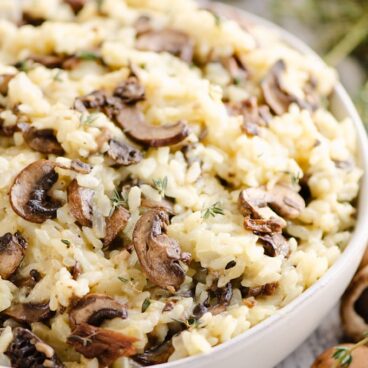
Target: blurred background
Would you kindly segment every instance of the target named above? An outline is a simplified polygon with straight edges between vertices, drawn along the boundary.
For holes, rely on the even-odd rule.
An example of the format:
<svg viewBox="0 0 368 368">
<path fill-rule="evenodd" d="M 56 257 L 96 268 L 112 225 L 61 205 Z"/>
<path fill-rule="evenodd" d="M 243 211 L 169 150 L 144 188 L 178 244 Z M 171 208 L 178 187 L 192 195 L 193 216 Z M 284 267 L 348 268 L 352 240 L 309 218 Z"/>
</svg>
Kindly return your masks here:
<svg viewBox="0 0 368 368">
<path fill-rule="evenodd" d="M 331 65 L 338 69 L 343 83 L 353 98 L 367 127 L 368 127 L 368 6 L 368 0 L 221 0 L 226 3 L 237 6 L 275 22 L 296 35 L 307 43 L 323 57 Z"/>
</svg>

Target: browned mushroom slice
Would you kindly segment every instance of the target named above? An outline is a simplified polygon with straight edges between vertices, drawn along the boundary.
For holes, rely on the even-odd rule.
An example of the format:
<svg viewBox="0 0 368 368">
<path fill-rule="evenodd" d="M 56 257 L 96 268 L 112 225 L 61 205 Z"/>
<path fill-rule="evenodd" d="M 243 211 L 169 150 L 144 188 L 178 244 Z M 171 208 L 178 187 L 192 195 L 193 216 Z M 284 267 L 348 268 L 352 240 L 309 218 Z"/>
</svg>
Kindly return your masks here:
<svg viewBox="0 0 368 368">
<path fill-rule="evenodd" d="M 52 368 L 63 368 L 64 366 L 56 355 L 54 349 L 43 341 L 30 331 L 24 328 L 18 327 L 13 329 L 13 339 L 4 354 L 9 358 L 13 368 L 26 368 L 24 367 L 35 368 L 45 367 Z"/>
<path fill-rule="evenodd" d="M 109 366 L 117 359 L 122 356 L 130 356 L 135 354 L 136 350 L 133 344 L 136 340 L 136 338 L 130 337 L 114 331 L 89 325 L 85 323 L 82 323 L 75 328 L 70 336 L 68 337 L 67 342 L 74 347 L 75 350 L 84 356 L 89 359 L 97 358 L 101 367 L 105 367 Z"/>
<path fill-rule="evenodd" d="M 169 238 L 166 234 L 166 230 L 169 220 L 167 213 L 161 210 L 149 210 L 141 216 L 136 225 L 133 232 L 133 244 L 137 253 L 139 260 L 144 272 L 152 283 L 163 288 L 171 288 L 178 289 L 180 285 L 184 282 L 185 277 L 185 273 L 179 261 L 183 259 L 184 254 L 182 254 L 180 247 L 176 240 Z"/>
<path fill-rule="evenodd" d="M 172 29 L 165 29 L 161 30 L 151 30 L 143 33 L 138 36 L 136 44 L 137 49 L 141 50 L 157 52 L 167 52 L 179 57 L 188 63 L 192 61 L 193 57 L 193 53 L 194 45 L 192 40 L 186 33 Z"/>
<path fill-rule="evenodd" d="M 282 234 L 278 233 L 274 233 L 272 234 L 266 234 L 259 236 L 259 240 L 263 245 L 265 252 L 266 255 L 271 257 L 280 256 L 286 257 L 289 255 L 290 249 L 289 244 Z"/>
<path fill-rule="evenodd" d="M 38 56 L 34 55 L 36 56 L 31 56 L 27 58 L 27 60 L 40 64 L 46 67 L 51 69 L 56 68 L 63 68 L 63 64 L 71 57 L 67 55 L 42 55 Z"/>
<path fill-rule="evenodd" d="M 152 24 L 151 19 L 149 16 L 145 15 L 142 15 L 138 17 L 134 23 L 134 27 L 138 35 L 141 34 L 145 33 L 151 30 L 152 30 Z"/>
<path fill-rule="evenodd" d="M 231 115 L 241 115 L 243 118 L 243 123 L 241 127 L 242 131 L 248 135 L 251 136 L 259 135 L 259 127 L 267 127 L 272 117 L 270 112 L 268 106 L 258 106 L 257 98 L 253 97 L 252 98 L 238 102 L 232 103 L 228 105 L 228 110 Z"/>
<path fill-rule="evenodd" d="M 175 213 L 173 206 L 173 203 L 168 200 L 163 198 L 159 201 L 155 201 L 151 199 L 143 197 L 141 201 L 141 207 L 147 209 L 161 209 L 165 211 L 170 215 L 174 215 Z"/>
<path fill-rule="evenodd" d="M 289 219 L 293 219 L 298 217 L 305 207 L 305 202 L 303 198 L 296 192 L 290 188 L 285 186 L 277 185 L 272 190 L 270 199 L 268 203 L 271 208 L 278 214 L 283 217 Z"/>
<path fill-rule="evenodd" d="M 241 191 L 239 195 L 238 202 L 238 206 L 240 213 L 244 216 L 251 216 L 255 218 L 262 218 L 261 213 L 260 215 L 259 209 L 267 206 L 270 196 L 266 191 L 260 188 L 248 188 L 248 189 Z"/>
<path fill-rule="evenodd" d="M 145 99 L 145 91 L 144 87 L 140 83 L 136 76 L 132 75 L 122 84 L 115 88 L 113 95 L 121 99 L 124 103 L 129 104 L 134 104 Z"/>
<path fill-rule="evenodd" d="M 25 239 L 18 232 L 14 234 L 7 233 L 0 237 L 0 275 L 2 279 L 8 279 L 17 269 L 22 261 L 24 256 L 24 252 L 28 245 Z"/>
<path fill-rule="evenodd" d="M 13 79 L 15 75 L 13 74 L 4 74 L 0 75 L 0 94 L 5 95 L 3 96 L 7 95 L 8 91 L 8 87 L 9 83 L 10 82 L 12 78 Z"/>
<path fill-rule="evenodd" d="M 72 9 L 75 14 L 77 14 L 82 10 L 85 5 L 87 1 L 88 0 L 64 0 L 64 3 L 68 4 Z"/>
<path fill-rule="evenodd" d="M 267 104 L 276 115 L 281 115 L 287 112 L 291 103 L 295 102 L 297 103 L 300 101 L 295 97 L 290 94 L 283 88 L 282 81 L 282 75 L 286 70 L 286 63 L 282 60 L 278 60 L 272 67 L 261 84 L 261 88 L 263 93 L 264 98 Z"/>
<path fill-rule="evenodd" d="M 188 136 L 189 132 L 187 124 L 182 121 L 179 121 L 175 124 L 156 126 L 151 125 L 146 122 L 143 114 L 135 107 L 123 107 L 116 116 L 116 120 L 128 136 L 132 139 L 140 143 L 153 147 L 159 147 L 172 145 L 180 142 Z"/>
<path fill-rule="evenodd" d="M 38 303 L 40 304 L 32 303 L 18 303 L 20 304 L 15 304 L 10 307 L 2 312 L 0 313 L 21 323 L 32 323 L 37 322 L 48 319 L 52 317 L 54 313 L 49 309 L 49 303 Z"/>
<path fill-rule="evenodd" d="M 340 311 L 344 331 L 346 335 L 355 341 L 358 341 L 363 338 L 364 334 L 368 331 L 368 267 L 366 266 L 357 273 L 353 279 L 349 287 L 343 296 Z"/>
<path fill-rule="evenodd" d="M 209 294 L 211 299 L 212 297 L 213 299 L 210 304 L 209 309 L 209 311 L 214 315 L 216 315 L 225 311 L 227 306 L 229 305 L 233 294 L 232 284 L 229 281 L 224 287 L 220 288 L 219 289 L 216 285 L 212 287 L 212 289 Z"/>
<path fill-rule="evenodd" d="M 23 134 L 25 140 L 29 147 L 38 152 L 46 154 L 54 154 L 59 156 L 64 154 L 64 150 L 60 144 L 57 140 L 52 129 L 44 129 L 38 130 L 33 127 L 28 128 Z"/>
<path fill-rule="evenodd" d="M 80 186 L 75 178 L 69 185 L 67 189 L 67 194 L 69 207 L 71 213 L 80 225 L 89 227 L 92 226 L 92 203 L 94 195 L 94 190 Z"/>
<path fill-rule="evenodd" d="M 260 233 L 265 234 L 269 233 L 282 232 L 283 227 L 285 227 L 285 224 L 283 220 L 279 218 L 273 217 L 272 217 L 268 219 L 257 219 L 259 218 L 254 219 L 248 216 L 244 218 L 244 228 L 248 230 L 252 231 L 256 233 Z"/>
<path fill-rule="evenodd" d="M 103 246 L 107 248 L 110 244 L 126 226 L 130 217 L 130 212 L 123 207 L 120 206 L 115 209 L 114 213 L 106 219 L 106 232 L 105 237 L 103 240 Z"/>
<path fill-rule="evenodd" d="M 42 25 L 46 20 L 46 19 L 42 17 L 38 17 L 34 15 L 24 11 L 22 14 L 22 19 L 19 25 L 21 26 L 24 25 L 31 25 L 36 27 Z"/>
<path fill-rule="evenodd" d="M 166 363 L 171 355 L 173 354 L 174 348 L 172 344 L 172 339 L 164 342 L 157 346 L 145 351 L 144 353 L 133 356 L 132 359 L 138 363 L 144 366 L 149 366 Z"/>
<path fill-rule="evenodd" d="M 85 323 L 96 326 L 99 326 L 104 320 L 109 319 L 117 318 L 117 317 L 125 319 L 127 316 L 127 312 L 126 307 L 107 295 L 101 294 L 89 294 L 78 300 L 73 306 L 69 314 L 69 318 L 72 328 L 74 328 L 78 325 Z"/>
<path fill-rule="evenodd" d="M 74 108 L 79 111 L 81 112 L 85 112 L 89 109 L 98 109 L 104 107 L 106 104 L 106 95 L 104 91 L 100 91 L 98 90 L 84 96 L 78 97 L 74 102 Z"/>
<path fill-rule="evenodd" d="M 79 160 L 72 160 L 71 162 L 70 169 L 76 172 L 83 174 L 87 174 L 91 172 L 92 168 L 92 166 Z"/>
<path fill-rule="evenodd" d="M 118 141 L 114 139 L 109 139 L 109 148 L 107 152 L 108 156 L 118 165 L 124 166 L 128 166 L 139 163 L 143 157 L 141 153 L 138 149 L 127 143 L 122 141 Z"/>
<path fill-rule="evenodd" d="M 346 367 L 353 368 L 364 368 L 367 366 L 368 358 L 368 347 L 364 346 L 355 347 L 353 344 L 345 344 L 335 347 L 329 348 L 316 358 L 311 368 L 342 368 Z M 333 357 L 337 350 L 337 348 L 342 348 L 351 349 L 352 362 L 348 365 L 340 365 L 337 360 Z"/>
<path fill-rule="evenodd" d="M 61 206 L 60 202 L 53 199 L 48 195 L 48 192 L 58 179 L 58 175 L 55 170 L 56 165 L 54 162 L 47 160 L 39 160 L 32 163 L 22 170 L 15 179 L 10 191 L 10 202 L 14 211 L 25 220 L 36 223 L 42 223 L 47 219 L 51 219 L 56 217 L 57 209 Z"/>
<path fill-rule="evenodd" d="M 276 291 L 278 284 L 277 282 L 273 283 L 270 283 L 263 285 L 255 287 L 240 287 L 240 290 L 243 298 L 255 297 L 262 296 L 269 296 L 273 295 Z"/>
<path fill-rule="evenodd" d="M 236 55 L 232 56 L 223 60 L 222 61 L 223 66 L 227 69 L 234 82 L 237 83 L 247 80 L 249 76 L 249 72 L 247 67 L 241 58 L 240 58 Z"/>
</svg>

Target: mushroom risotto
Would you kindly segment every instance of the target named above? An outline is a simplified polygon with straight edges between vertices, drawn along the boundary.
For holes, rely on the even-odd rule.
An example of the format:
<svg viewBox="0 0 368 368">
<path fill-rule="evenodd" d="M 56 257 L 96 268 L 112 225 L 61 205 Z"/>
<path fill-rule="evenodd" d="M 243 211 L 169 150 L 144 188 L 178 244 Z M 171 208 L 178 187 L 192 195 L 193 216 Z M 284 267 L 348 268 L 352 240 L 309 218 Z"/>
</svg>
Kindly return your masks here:
<svg viewBox="0 0 368 368">
<path fill-rule="evenodd" d="M 358 194 L 361 171 L 357 165 L 355 132 L 350 120 L 338 121 L 329 111 L 329 97 L 336 83 L 336 73 L 313 56 L 301 55 L 280 41 L 275 33 L 251 24 L 237 24 L 186 0 L 24 0 L 19 10 L 14 0 L 1 0 L 0 9 L 0 87 L 0 365 L 15 367 L 110 367 L 148 366 L 203 353 L 251 328 L 296 298 L 326 272 L 348 244 L 355 220 L 354 200 Z"/>
</svg>

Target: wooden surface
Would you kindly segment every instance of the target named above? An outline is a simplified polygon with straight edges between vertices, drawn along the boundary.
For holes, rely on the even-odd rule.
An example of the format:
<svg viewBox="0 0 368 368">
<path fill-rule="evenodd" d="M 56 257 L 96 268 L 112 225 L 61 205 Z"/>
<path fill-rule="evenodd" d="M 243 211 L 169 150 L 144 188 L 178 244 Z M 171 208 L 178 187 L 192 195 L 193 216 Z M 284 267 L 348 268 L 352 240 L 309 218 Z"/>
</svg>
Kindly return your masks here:
<svg viewBox="0 0 368 368">
<path fill-rule="evenodd" d="M 336 306 L 333 311 L 326 317 L 320 326 L 300 347 L 285 360 L 275 368 L 310 368 L 310 367 L 316 357 L 327 348 L 332 346 L 341 341 L 342 335 L 338 310 Z"/>
</svg>

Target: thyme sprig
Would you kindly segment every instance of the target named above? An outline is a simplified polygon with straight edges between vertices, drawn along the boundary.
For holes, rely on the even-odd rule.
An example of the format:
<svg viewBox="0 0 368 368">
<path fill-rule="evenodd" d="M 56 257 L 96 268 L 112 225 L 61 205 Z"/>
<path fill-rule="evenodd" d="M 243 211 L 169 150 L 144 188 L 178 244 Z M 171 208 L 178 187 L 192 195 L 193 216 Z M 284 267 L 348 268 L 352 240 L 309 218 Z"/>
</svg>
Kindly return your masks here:
<svg viewBox="0 0 368 368">
<path fill-rule="evenodd" d="M 122 206 L 126 208 L 128 207 L 128 200 L 127 193 L 123 192 L 125 193 L 120 194 L 118 190 L 116 189 L 115 188 L 112 197 L 110 198 L 111 204 L 110 216 L 112 215 L 116 208 Z"/>
<path fill-rule="evenodd" d="M 86 113 L 82 113 L 82 114 L 80 117 L 80 125 L 85 126 L 91 126 L 98 118 L 99 113 L 92 113 L 90 114 Z"/>
<path fill-rule="evenodd" d="M 168 183 L 168 179 L 166 175 L 164 178 L 154 179 L 153 180 L 153 185 L 154 187 L 162 197 L 166 195 L 165 194 L 167 187 Z"/>
<path fill-rule="evenodd" d="M 224 211 L 221 206 L 220 203 L 221 202 L 215 202 L 214 204 L 206 208 L 202 209 L 201 213 L 201 217 L 204 219 L 207 219 L 211 217 L 215 217 L 217 215 L 224 215 Z"/>
<path fill-rule="evenodd" d="M 368 332 L 366 332 L 364 338 L 360 341 L 351 347 L 342 346 L 336 347 L 332 356 L 333 360 L 334 358 L 338 364 L 338 368 L 347 368 L 352 364 L 353 360 L 352 352 L 358 348 L 367 344 L 368 344 Z"/>
</svg>

